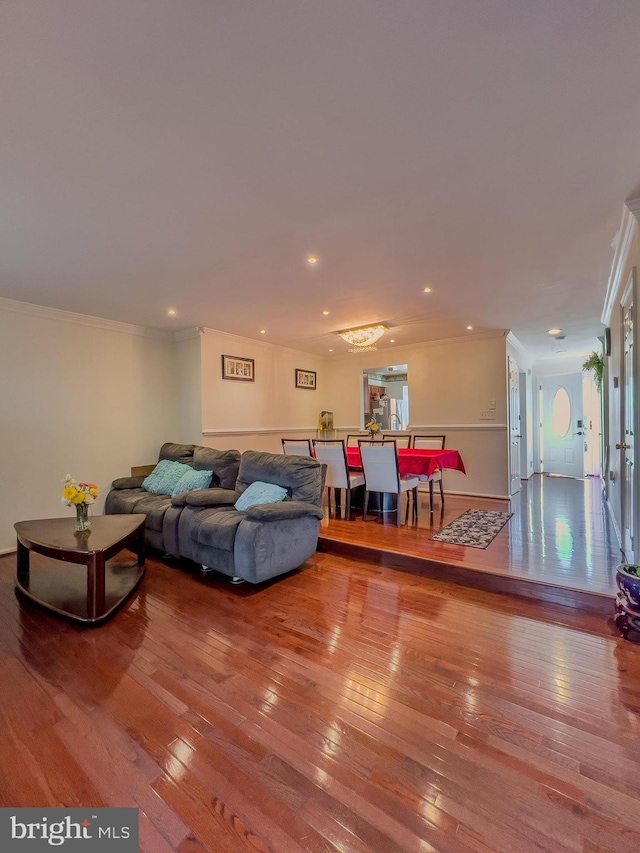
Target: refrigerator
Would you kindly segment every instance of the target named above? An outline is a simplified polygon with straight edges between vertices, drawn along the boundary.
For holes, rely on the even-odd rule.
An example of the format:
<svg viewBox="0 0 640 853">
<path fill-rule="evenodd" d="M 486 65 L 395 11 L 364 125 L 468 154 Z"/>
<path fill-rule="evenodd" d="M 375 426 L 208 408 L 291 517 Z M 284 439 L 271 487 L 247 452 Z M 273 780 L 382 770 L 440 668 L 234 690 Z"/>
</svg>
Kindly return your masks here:
<svg viewBox="0 0 640 853">
<path fill-rule="evenodd" d="M 403 401 L 392 397 L 385 397 L 372 402 L 372 414 L 380 425 L 382 430 L 386 431 L 395 430 L 402 430 L 406 429 L 406 425 L 404 421 L 403 406 Z"/>
</svg>

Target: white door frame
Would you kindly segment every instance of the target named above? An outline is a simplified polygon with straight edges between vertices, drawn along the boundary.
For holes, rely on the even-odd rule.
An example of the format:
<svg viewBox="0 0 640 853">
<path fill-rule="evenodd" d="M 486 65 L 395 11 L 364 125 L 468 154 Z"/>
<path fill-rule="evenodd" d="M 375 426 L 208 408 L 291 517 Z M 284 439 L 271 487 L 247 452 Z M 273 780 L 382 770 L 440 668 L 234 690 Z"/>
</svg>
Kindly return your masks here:
<svg viewBox="0 0 640 853">
<path fill-rule="evenodd" d="M 520 398 L 519 382 L 520 378 L 520 370 L 516 361 L 508 355 L 508 407 L 509 433 L 509 494 L 513 495 L 521 490 L 521 467 L 520 444 L 522 438 L 521 427 Z"/>
<path fill-rule="evenodd" d="M 636 396 L 627 393 L 628 389 L 635 389 L 640 372 L 638 368 L 638 337 L 637 268 L 633 267 L 629 280 L 620 300 L 620 380 L 621 408 L 620 435 L 613 452 L 620 452 L 622 457 L 620 461 L 620 530 L 622 537 L 622 544 L 627 561 L 633 562 L 638 549 L 635 543 L 639 529 L 639 497 L 640 485 L 638 479 L 638 439 L 640 435 L 640 408 Z M 626 364 L 625 353 L 625 316 L 629 306 L 632 328 L 631 341 L 633 356 Z M 631 444 L 628 455 L 625 444 Z M 633 407 L 630 414 L 628 411 L 629 406 Z M 632 375 L 626 375 L 629 369 Z"/>
</svg>

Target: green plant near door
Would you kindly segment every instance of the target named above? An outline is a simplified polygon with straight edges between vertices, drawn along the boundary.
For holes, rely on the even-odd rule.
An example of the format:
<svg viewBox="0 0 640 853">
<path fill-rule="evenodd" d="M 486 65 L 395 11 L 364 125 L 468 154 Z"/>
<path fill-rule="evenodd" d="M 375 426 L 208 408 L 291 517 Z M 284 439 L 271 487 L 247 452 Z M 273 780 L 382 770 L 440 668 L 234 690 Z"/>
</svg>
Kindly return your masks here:
<svg viewBox="0 0 640 853">
<path fill-rule="evenodd" d="M 593 351 L 582 365 L 583 371 L 588 371 L 593 372 L 598 391 L 601 391 L 604 371 L 604 359 L 602 355 L 595 351 Z"/>
</svg>

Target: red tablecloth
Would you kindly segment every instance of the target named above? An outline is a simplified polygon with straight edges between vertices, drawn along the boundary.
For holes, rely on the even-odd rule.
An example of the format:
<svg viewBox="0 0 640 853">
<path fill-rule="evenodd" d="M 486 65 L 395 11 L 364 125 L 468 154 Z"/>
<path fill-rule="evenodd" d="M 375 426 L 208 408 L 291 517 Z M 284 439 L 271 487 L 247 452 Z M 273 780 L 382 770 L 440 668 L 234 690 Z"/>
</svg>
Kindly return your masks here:
<svg viewBox="0 0 640 853">
<path fill-rule="evenodd" d="M 466 474 L 465 468 L 459 452 L 453 449 L 421 449 L 397 448 L 400 474 L 423 474 L 430 477 L 436 470 L 444 468 L 454 469 Z M 346 448 L 348 463 L 349 467 L 358 468 L 362 467 L 359 448 L 350 446 Z"/>
</svg>

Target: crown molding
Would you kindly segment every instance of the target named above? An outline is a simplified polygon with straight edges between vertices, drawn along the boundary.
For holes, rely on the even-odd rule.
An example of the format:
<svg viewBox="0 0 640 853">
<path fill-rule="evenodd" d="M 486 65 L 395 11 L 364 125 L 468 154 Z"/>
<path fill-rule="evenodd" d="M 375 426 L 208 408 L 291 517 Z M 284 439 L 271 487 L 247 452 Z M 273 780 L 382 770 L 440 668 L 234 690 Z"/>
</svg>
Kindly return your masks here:
<svg viewBox="0 0 640 853">
<path fill-rule="evenodd" d="M 623 209 L 621 226 L 619 231 L 619 235 L 616 245 L 601 317 L 601 322 L 606 326 L 610 326 L 614 307 L 616 303 L 618 293 L 626 282 L 622 278 L 629 256 L 632 241 L 640 219 L 640 199 L 633 199 L 626 202 Z"/>
<path fill-rule="evenodd" d="M 267 350 L 292 353 L 298 356 L 303 356 L 307 359 L 314 359 L 317 361 L 329 361 L 327 357 L 310 353 L 306 351 L 286 347 L 271 343 L 267 341 L 259 340 L 207 327 L 203 327 L 199 330 L 202 335 L 216 337 L 232 341 L 238 341 Z"/>
<path fill-rule="evenodd" d="M 135 325 L 68 311 L 0 297 L 0 310 L 12 312 L 44 319 L 70 323 L 133 335 L 171 341 L 174 333 Z"/>
<path fill-rule="evenodd" d="M 203 333 L 202 327 L 187 327 L 187 328 L 179 330 L 173 333 L 174 340 L 178 343 L 188 340 L 201 337 Z"/>
<path fill-rule="evenodd" d="M 405 362 L 406 358 L 402 357 L 396 358 L 394 354 L 408 349 L 415 350 L 427 349 L 448 344 L 468 343 L 481 340 L 496 339 L 506 339 L 510 330 L 500 329 L 485 332 L 469 334 L 455 337 L 438 339 L 413 343 L 408 343 L 361 353 L 354 353 L 334 354 L 323 359 L 332 362 L 349 359 L 363 355 L 372 356 L 376 354 L 384 355 L 384 364 L 390 364 L 396 361 Z"/>
<path fill-rule="evenodd" d="M 526 356 L 527 352 L 523 345 L 512 331 L 507 332 L 507 343 L 511 345 L 515 349 L 519 352 Z"/>
<path fill-rule="evenodd" d="M 636 219 L 640 221 L 640 197 L 636 198 L 630 199 L 625 202 L 626 206 Z"/>
</svg>

